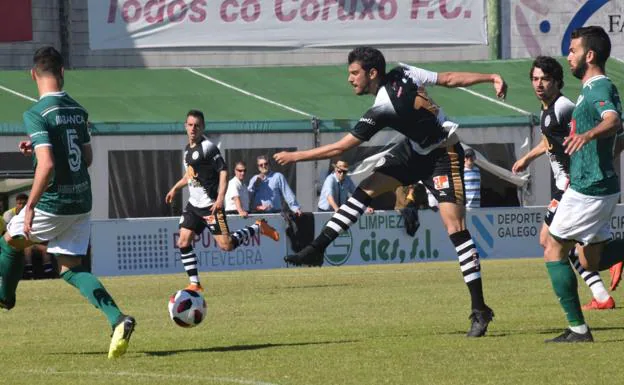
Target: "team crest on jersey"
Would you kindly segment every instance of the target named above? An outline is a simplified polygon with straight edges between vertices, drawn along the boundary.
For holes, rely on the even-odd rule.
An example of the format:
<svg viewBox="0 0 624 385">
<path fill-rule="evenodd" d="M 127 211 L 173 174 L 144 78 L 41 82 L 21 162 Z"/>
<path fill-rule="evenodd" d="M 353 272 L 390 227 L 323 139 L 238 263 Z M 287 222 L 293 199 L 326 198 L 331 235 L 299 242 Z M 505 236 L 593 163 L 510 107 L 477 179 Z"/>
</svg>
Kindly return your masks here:
<svg viewBox="0 0 624 385">
<path fill-rule="evenodd" d="M 199 153 L 198 151 L 194 151 L 191 156 L 192 156 L 193 161 L 194 160 L 197 160 L 199 157 Z"/>
<path fill-rule="evenodd" d="M 544 124 L 547 128 L 549 126 L 551 122 L 551 118 L 550 115 L 548 115 L 545 117 Z"/>
<path fill-rule="evenodd" d="M 376 168 L 378 168 L 384 165 L 386 161 L 386 159 L 387 158 L 383 157 L 379 159 L 375 165 Z"/>
<path fill-rule="evenodd" d="M 448 176 L 444 175 L 439 175 L 441 176 L 437 176 L 433 177 L 434 187 L 436 190 L 440 190 L 447 189 L 450 187 L 450 182 L 449 184 Z"/>
</svg>

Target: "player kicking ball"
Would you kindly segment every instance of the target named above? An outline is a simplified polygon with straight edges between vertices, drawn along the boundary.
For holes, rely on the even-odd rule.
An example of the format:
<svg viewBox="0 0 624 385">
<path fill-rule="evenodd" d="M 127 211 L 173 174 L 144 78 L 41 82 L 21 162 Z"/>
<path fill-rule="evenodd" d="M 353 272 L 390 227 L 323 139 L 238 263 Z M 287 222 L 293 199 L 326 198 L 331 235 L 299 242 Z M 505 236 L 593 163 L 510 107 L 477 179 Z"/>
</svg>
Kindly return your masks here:
<svg viewBox="0 0 624 385">
<path fill-rule="evenodd" d="M 428 97 L 425 87 L 435 85 L 450 87 L 470 86 L 479 83 L 493 83 L 497 97 L 505 97 L 507 87 L 502 77 L 496 74 L 457 72 L 436 73 L 403 64 L 387 73 L 385 58 L 379 50 L 371 47 L 360 47 L 351 51 L 348 57 L 348 80 L 357 95 L 375 95 L 375 102 L 349 133 L 337 142 L 309 150 L 277 153 L 273 157 L 281 165 L 302 161 L 325 159 L 335 157 L 371 138 L 384 127 L 390 127 L 404 135 L 404 139 L 380 159 L 371 175 L 362 181 L 348 201 L 339 208 L 312 243 L 296 254 L 284 257 L 287 264 L 321 266 L 324 260 L 324 251 L 332 241 L 356 222 L 375 197 L 386 192 L 394 191 L 399 185 L 410 185 L 421 181 L 437 198 L 443 223 L 456 250 L 463 277 L 471 295 L 471 327 L 467 334 L 468 338 L 484 336 L 495 313 L 485 304 L 482 286 L 480 259 L 473 240 L 465 225 L 465 193 L 463 180 L 464 160 L 463 150 L 455 132 L 459 125 L 447 120 L 440 107 Z"/>
<path fill-rule="evenodd" d="M 197 110 L 192 110 L 187 113 L 185 124 L 188 141 L 184 151 L 184 163 L 186 172 L 180 180 L 170 189 L 165 198 L 166 203 L 170 204 L 178 190 L 188 185 L 190 196 L 188 202 L 180 219 L 178 245 L 181 255 L 181 260 L 191 283 L 185 289 L 201 292 L 203 288 L 200 283 L 197 266 L 198 262 L 192 243 L 195 234 L 201 234 L 207 227 L 219 248 L 225 251 L 234 250 L 257 233 L 261 234 L 275 241 L 279 240 L 280 234 L 263 219 L 258 220 L 253 224 L 230 234 L 224 210 L 224 202 L 227 185 L 227 170 L 225 162 L 217 146 L 204 136 L 205 125 L 204 114 Z"/>
</svg>

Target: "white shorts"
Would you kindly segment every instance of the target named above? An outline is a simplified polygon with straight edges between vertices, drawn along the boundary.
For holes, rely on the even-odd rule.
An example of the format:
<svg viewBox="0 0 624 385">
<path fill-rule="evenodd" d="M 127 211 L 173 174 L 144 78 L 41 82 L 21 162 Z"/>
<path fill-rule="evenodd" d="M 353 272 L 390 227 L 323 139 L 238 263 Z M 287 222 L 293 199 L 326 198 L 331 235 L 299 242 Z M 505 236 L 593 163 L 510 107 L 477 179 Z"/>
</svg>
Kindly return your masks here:
<svg viewBox="0 0 624 385">
<path fill-rule="evenodd" d="M 585 245 L 607 241 L 611 239 L 610 226 L 610 221 L 619 198 L 620 193 L 604 196 L 591 196 L 585 195 L 568 188 L 564 193 L 557 207 L 557 210 L 550 225 L 549 230 L 552 235 L 560 239 L 574 241 Z"/>
<path fill-rule="evenodd" d="M 86 255 L 90 237 L 90 213 L 74 215 L 54 215 L 35 209 L 35 213 L 30 238 L 33 242 L 38 243 L 48 242 L 47 251 L 54 254 L 77 255 Z M 23 236 L 24 218 L 25 210 L 21 210 L 19 214 L 13 217 L 7 226 L 7 231 L 10 236 Z"/>
</svg>

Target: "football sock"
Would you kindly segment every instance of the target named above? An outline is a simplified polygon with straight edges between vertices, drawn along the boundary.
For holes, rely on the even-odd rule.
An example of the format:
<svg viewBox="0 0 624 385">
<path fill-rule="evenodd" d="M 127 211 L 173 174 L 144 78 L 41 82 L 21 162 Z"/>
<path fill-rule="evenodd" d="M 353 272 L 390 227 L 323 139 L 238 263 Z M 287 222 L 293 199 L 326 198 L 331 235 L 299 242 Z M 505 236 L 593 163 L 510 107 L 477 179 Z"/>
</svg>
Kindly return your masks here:
<svg viewBox="0 0 624 385">
<path fill-rule="evenodd" d="M 232 241 L 233 243 L 233 247 L 236 248 L 242 244 L 242 243 L 247 241 L 258 232 L 260 231 L 258 223 L 253 225 L 247 226 L 232 233 L 231 234 Z"/>
<path fill-rule="evenodd" d="M 485 303 L 483 295 L 480 262 L 479 255 L 470 234 L 467 229 L 449 235 L 456 250 L 464 280 L 468 287 L 470 293 L 472 309 L 481 310 L 485 310 Z"/>
<path fill-rule="evenodd" d="M 199 284 L 198 270 L 197 266 L 198 262 L 192 246 L 189 246 L 180 248 L 181 255 L 181 259 L 182 263 L 191 283 Z"/>
<path fill-rule="evenodd" d="M 113 327 L 122 313 L 117 306 L 113 299 L 98 279 L 94 275 L 87 271 L 85 267 L 81 266 L 77 266 L 62 273 L 61 276 L 67 283 L 77 288 L 84 297 L 93 305 L 104 313 L 112 327 Z"/>
<path fill-rule="evenodd" d="M 598 272 L 586 271 L 581 265 L 579 260 L 575 253 L 575 249 L 573 249 L 569 255 L 569 259 L 575 269 L 583 279 L 592 292 L 593 297 L 600 302 L 604 302 L 608 300 L 610 296 L 606 289 L 602 280 Z"/>
<path fill-rule="evenodd" d="M 615 239 L 608 242 L 605 246 L 602 252 L 600 261 L 599 266 L 600 271 L 608 269 L 612 266 L 619 262 L 624 261 L 624 239 Z"/>
<path fill-rule="evenodd" d="M 336 239 L 338 235 L 347 229 L 356 222 L 370 204 L 373 199 L 368 194 L 358 187 L 347 201 L 347 202 L 340 206 L 338 211 L 333 215 L 324 227 L 319 235 L 311 244 L 314 248 L 320 251 L 324 251 L 332 241 Z"/>
<path fill-rule="evenodd" d="M 24 267 L 24 255 L 22 251 L 19 251 L 9 246 L 3 236 L 0 236 L 0 297 L 9 307 L 13 307 L 15 300 L 16 289 L 21 278 L 22 278 Z"/>
<path fill-rule="evenodd" d="M 568 322 L 571 327 L 584 325 L 585 323 L 577 291 L 577 280 L 573 269 L 567 260 L 552 262 L 546 262 L 547 270 L 555 293 L 566 315 Z"/>
<path fill-rule="evenodd" d="M 34 274 L 33 265 L 31 264 L 25 264 L 24 267 L 24 277 L 32 278 Z"/>
<path fill-rule="evenodd" d="M 54 270 L 53 265 L 52 263 L 45 263 L 43 266 L 43 270 L 45 274 L 51 274 L 53 271 Z"/>
</svg>

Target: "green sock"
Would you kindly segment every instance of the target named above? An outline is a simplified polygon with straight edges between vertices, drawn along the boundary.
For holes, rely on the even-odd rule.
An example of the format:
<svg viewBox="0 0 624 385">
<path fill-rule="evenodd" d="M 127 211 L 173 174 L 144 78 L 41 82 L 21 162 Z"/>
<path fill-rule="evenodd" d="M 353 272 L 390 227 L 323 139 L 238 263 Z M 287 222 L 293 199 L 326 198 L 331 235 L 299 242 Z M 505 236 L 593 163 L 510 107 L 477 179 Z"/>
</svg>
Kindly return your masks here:
<svg viewBox="0 0 624 385">
<path fill-rule="evenodd" d="M 599 265 L 599 269 L 600 271 L 608 269 L 613 265 L 619 262 L 624 261 L 624 239 L 615 239 L 608 242 L 605 246 L 601 254 Z"/>
<path fill-rule="evenodd" d="M 23 274 L 24 264 L 25 264 L 23 251 L 19 251 L 9 246 L 3 236 L 0 236 L 0 299 L 3 300 L 10 310 L 15 305 L 16 295 L 16 289 Z"/>
<path fill-rule="evenodd" d="M 555 262 L 546 262 L 547 271 L 550 277 L 553 288 L 565 313 L 570 326 L 577 326 L 585 324 L 583 315 L 577 290 L 577 279 L 573 269 L 567 259 L 566 260 Z"/>
<path fill-rule="evenodd" d="M 113 299 L 101 283 L 96 277 L 81 266 L 76 266 L 60 275 L 69 284 L 77 288 L 84 297 L 92 304 L 103 312 L 113 327 L 117 321 L 119 316 L 122 314 Z"/>
</svg>

